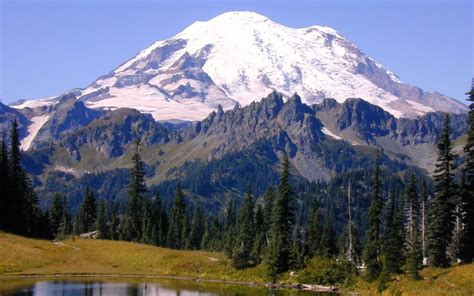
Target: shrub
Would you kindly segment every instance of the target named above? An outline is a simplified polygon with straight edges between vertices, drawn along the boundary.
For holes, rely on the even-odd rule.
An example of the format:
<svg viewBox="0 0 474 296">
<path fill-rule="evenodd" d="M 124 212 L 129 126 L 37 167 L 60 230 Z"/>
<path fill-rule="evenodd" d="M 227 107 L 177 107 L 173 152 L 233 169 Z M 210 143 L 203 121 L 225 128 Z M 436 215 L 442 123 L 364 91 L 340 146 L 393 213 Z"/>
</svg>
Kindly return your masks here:
<svg viewBox="0 0 474 296">
<path fill-rule="evenodd" d="M 308 262 L 306 268 L 303 269 L 298 277 L 298 282 L 308 284 L 331 285 L 342 285 L 350 275 L 350 269 L 347 263 L 343 262 L 337 262 L 335 258 L 331 258 L 315 257 Z"/>
</svg>

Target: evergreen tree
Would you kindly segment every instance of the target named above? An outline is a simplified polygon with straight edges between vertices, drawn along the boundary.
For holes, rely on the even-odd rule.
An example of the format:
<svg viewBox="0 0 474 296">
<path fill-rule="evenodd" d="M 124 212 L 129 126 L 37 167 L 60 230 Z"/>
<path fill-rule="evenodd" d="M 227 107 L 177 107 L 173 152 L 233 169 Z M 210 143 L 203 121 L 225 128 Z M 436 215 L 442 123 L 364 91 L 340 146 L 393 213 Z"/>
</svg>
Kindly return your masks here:
<svg viewBox="0 0 474 296">
<path fill-rule="evenodd" d="M 270 241 L 267 256 L 267 262 L 268 274 L 272 280 L 276 279 L 277 275 L 288 270 L 292 261 L 291 254 L 292 254 L 291 249 L 293 244 L 292 239 L 292 233 L 295 217 L 294 218 L 293 201 L 293 195 L 290 183 L 289 162 L 288 156 L 285 155 L 283 165 L 278 192 L 276 199 L 274 202 L 272 214 L 272 223 L 270 231 Z"/>
<path fill-rule="evenodd" d="M 380 254 L 381 243 L 380 238 L 381 212 L 382 207 L 381 202 L 382 188 L 380 176 L 379 155 L 377 155 L 374 171 L 372 194 L 371 202 L 368 214 L 368 228 L 366 242 L 363 254 L 363 259 L 366 265 L 366 274 L 367 280 L 372 281 L 378 278 L 381 271 Z"/>
<path fill-rule="evenodd" d="M 131 178 L 128 190 L 128 203 L 127 212 L 125 217 L 124 230 L 124 239 L 131 241 L 139 241 L 142 237 L 142 204 L 144 196 L 147 191 L 144 178 L 145 178 L 145 169 L 144 164 L 140 157 L 139 150 L 140 145 L 138 141 L 136 141 L 135 148 L 135 152 L 132 158 L 133 165 L 130 172 Z"/>
<path fill-rule="evenodd" d="M 143 199 L 141 203 L 142 205 L 142 211 L 141 209 L 142 216 L 142 220 L 141 224 L 142 228 L 141 233 L 141 237 L 140 241 L 145 244 L 154 244 L 154 229 L 155 221 L 153 221 L 157 218 L 153 212 L 152 205 L 151 201 L 147 199 Z"/>
<path fill-rule="evenodd" d="M 77 229 L 79 233 L 85 233 L 90 232 L 94 230 L 95 223 L 97 215 L 97 205 L 95 196 L 93 192 L 90 188 L 86 188 L 84 195 L 84 197 L 79 209 L 76 220 L 77 225 Z"/>
<path fill-rule="evenodd" d="M 158 194 L 153 201 L 153 205 L 152 203 L 154 221 L 153 226 L 153 240 L 155 245 L 162 246 L 166 245 L 166 239 L 168 228 L 168 222 L 165 210 L 164 211 L 161 198 Z"/>
<path fill-rule="evenodd" d="M 417 190 L 417 181 L 415 175 L 411 174 L 405 195 L 405 199 L 404 206 L 405 204 L 406 230 L 405 240 L 406 246 L 406 264 L 407 272 L 414 278 L 419 278 L 419 271 L 422 265 L 422 250 L 419 232 L 420 228 L 419 202 Z"/>
<path fill-rule="evenodd" d="M 175 196 L 169 219 L 169 227 L 167 235 L 167 240 L 166 245 L 170 248 L 179 249 L 184 247 L 182 237 L 186 227 L 188 213 L 187 212 L 187 208 L 184 199 L 184 195 L 181 189 L 180 185 L 178 185 Z"/>
<path fill-rule="evenodd" d="M 110 207 L 111 208 L 110 221 L 109 230 L 108 232 L 111 240 L 118 240 L 119 238 L 119 226 L 120 222 L 117 211 L 117 207 L 115 203 L 112 203 Z"/>
<path fill-rule="evenodd" d="M 469 95 L 468 102 L 470 100 L 468 120 L 469 126 L 467 143 L 464 148 L 464 150 L 466 157 L 464 169 L 464 185 L 462 189 L 461 200 L 461 207 L 462 219 L 461 219 L 463 230 L 460 239 L 460 243 L 461 247 L 459 256 L 462 261 L 466 263 L 470 263 L 474 261 L 474 81 L 470 91 L 467 94 Z"/>
<path fill-rule="evenodd" d="M 252 252 L 251 256 L 258 265 L 262 260 L 262 255 L 266 246 L 267 240 L 267 235 L 265 225 L 265 215 L 264 210 L 260 204 L 256 206 L 255 217 L 255 238 Z"/>
<path fill-rule="evenodd" d="M 51 228 L 50 232 L 54 237 L 58 236 L 64 211 L 63 198 L 60 194 L 55 194 L 53 198 L 53 200 L 49 213 L 49 223 Z"/>
<path fill-rule="evenodd" d="M 224 253 L 227 257 L 232 258 L 232 254 L 234 246 L 235 240 L 236 215 L 235 204 L 233 200 L 231 200 L 228 205 L 226 212 L 226 221 L 225 234 L 224 249 Z"/>
<path fill-rule="evenodd" d="M 451 152 L 450 129 L 449 131 L 450 121 L 449 114 L 446 114 L 444 125 L 438 145 L 438 157 L 434 174 L 435 188 L 435 195 L 432 203 L 430 215 L 430 223 L 428 227 L 428 252 L 431 265 L 438 267 L 444 267 L 448 265 L 447 248 L 451 241 L 453 224 L 452 202 L 456 191 L 453 176 L 454 167 L 453 162 L 455 157 Z"/>
<path fill-rule="evenodd" d="M 104 239 L 109 239 L 109 229 L 107 223 L 106 211 L 105 202 L 102 198 L 98 203 L 97 212 L 97 217 L 95 230 L 96 228 L 99 232 L 99 238 Z"/>
<path fill-rule="evenodd" d="M 384 268 L 388 273 L 393 274 L 397 274 L 401 272 L 401 264 L 403 261 L 403 248 L 404 244 L 403 235 L 403 219 L 396 202 L 396 195 L 394 191 L 390 195 L 390 201 L 388 206 L 388 210 L 386 222 L 386 229 L 385 233 L 384 246 L 383 250 L 385 258 L 384 264 Z"/>
<path fill-rule="evenodd" d="M 265 241 L 265 245 L 268 245 L 269 238 L 269 234 L 272 222 L 272 213 L 275 196 L 274 188 L 271 186 L 269 186 L 263 197 L 264 206 L 263 211 L 264 209 L 264 221 Z"/>
<path fill-rule="evenodd" d="M 199 204 L 195 206 L 193 213 L 193 217 L 191 225 L 191 229 L 187 246 L 186 248 L 189 249 L 195 249 L 193 250 L 200 249 L 205 230 L 205 219 L 203 211 L 200 205 Z"/>
<path fill-rule="evenodd" d="M 320 249 L 321 235 L 322 237 L 321 224 L 317 200 L 318 199 L 314 198 L 312 203 L 310 209 L 307 228 L 308 246 L 308 252 L 310 256 L 314 256 L 320 253 L 321 247 Z"/>
<path fill-rule="evenodd" d="M 63 202 L 62 209 L 62 214 L 57 236 L 59 238 L 64 238 L 71 233 L 71 219 L 69 213 L 67 201 L 67 199 L 65 195 L 63 198 L 62 204 Z"/>
<path fill-rule="evenodd" d="M 24 196 L 25 192 L 24 179 L 25 175 L 21 165 L 20 141 L 19 138 L 18 124 L 15 118 L 12 125 L 10 143 L 9 166 L 9 173 L 8 184 L 10 200 L 6 203 L 10 204 L 7 214 L 7 221 L 10 221 L 10 226 L 7 230 L 17 233 L 22 234 L 24 233 L 23 212 L 25 204 Z"/>
<path fill-rule="evenodd" d="M 424 261 L 427 255 L 426 248 L 427 250 L 426 233 L 427 226 L 428 198 L 428 192 L 427 185 L 425 180 L 423 180 L 421 186 L 420 190 L 421 204 L 420 215 L 421 213 L 420 229 L 421 233 L 422 253 L 423 261 Z"/>
<path fill-rule="evenodd" d="M 185 249 L 188 244 L 189 246 L 190 232 L 191 228 L 190 223 L 189 214 L 187 210 L 186 213 L 183 217 L 182 222 L 181 241 L 181 243 L 179 247 L 181 249 Z"/>
<path fill-rule="evenodd" d="M 249 188 L 245 199 L 243 204 L 240 208 L 238 220 L 237 225 L 237 237 L 235 241 L 234 249 L 232 253 L 232 265 L 237 268 L 243 268 L 251 266 L 255 264 L 255 260 L 251 257 L 256 233 L 255 230 L 254 211 L 255 205 Z"/>
<path fill-rule="evenodd" d="M 326 216 L 320 243 L 320 255 L 326 257 L 331 257 L 336 255 L 337 253 L 336 240 L 336 234 L 333 227 L 333 223 L 329 213 Z"/>
<path fill-rule="evenodd" d="M 8 198 L 9 196 L 8 187 L 9 183 L 8 160 L 8 153 L 4 135 L 2 133 L 2 139 L 0 145 L 0 229 L 7 230 L 9 224 L 7 219 L 9 216 L 9 206 L 10 206 Z"/>
<path fill-rule="evenodd" d="M 302 233 L 302 229 L 298 227 L 297 227 L 295 232 L 295 236 L 293 240 L 292 253 L 292 257 L 291 268 L 296 269 L 300 269 L 304 267 L 305 251 Z"/>
</svg>

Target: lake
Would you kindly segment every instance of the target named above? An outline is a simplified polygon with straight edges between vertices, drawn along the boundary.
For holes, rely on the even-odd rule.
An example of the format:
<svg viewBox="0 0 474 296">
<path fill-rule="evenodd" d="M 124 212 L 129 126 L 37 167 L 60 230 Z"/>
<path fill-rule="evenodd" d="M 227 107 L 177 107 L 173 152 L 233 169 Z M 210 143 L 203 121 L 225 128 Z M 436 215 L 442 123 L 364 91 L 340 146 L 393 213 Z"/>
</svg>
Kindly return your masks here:
<svg viewBox="0 0 474 296">
<path fill-rule="evenodd" d="M 195 282 L 191 280 L 176 280 L 148 278 L 144 279 L 108 278 L 91 278 L 45 279 L 36 278 L 6 279 L 0 279 L 0 296 L 15 295 L 33 295 L 42 296 L 69 295 L 73 296 L 86 295 L 106 295 L 129 296 L 153 295 L 166 296 L 177 295 L 182 296 L 241 295 L 313 295 L 328 295 L 324 293 L 317 293 L 306 291 L 284 289 L 272 290 L 265 287 L 257 286 L 234 285 L 232 284 Z"/>
</svg>

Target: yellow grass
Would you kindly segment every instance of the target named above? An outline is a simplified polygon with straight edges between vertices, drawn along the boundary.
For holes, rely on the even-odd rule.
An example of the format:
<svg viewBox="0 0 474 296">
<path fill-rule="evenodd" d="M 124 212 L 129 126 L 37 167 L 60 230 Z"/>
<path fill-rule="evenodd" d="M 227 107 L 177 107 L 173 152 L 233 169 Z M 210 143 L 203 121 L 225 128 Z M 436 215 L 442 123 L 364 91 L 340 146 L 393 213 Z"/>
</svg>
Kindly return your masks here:
<svg viewBox="0 0 474 296">
<path fill-rule="evenodd" d="M 15 275 L 40 275 L 45 276 L 57 274 L 72 275 L 134 275 L 179 276 L 206 279 L 266 282 L 265 271 L 262 266 L 240 270 L 234 269 L 227 258 L 221 253 L 197 251 L 179 251 L 133 243 L 112 241 L 97 240 L 69 239 L 61 242 L 67 245 L 59 246 L 50 241 L 31 239 L 0 232 L 0 276 Z M 421 273 L 423 280 L 415 281 L 404 275 L 395 278 L 383 295 L 474 295 L 474 264 L 458 266 L 447 269 L 440 269 L 426 268 Z M 353 289 L 363 295 L 376 294 L 376 284 L 368 284 L 360 279 Z M 284 280 L 289 281 L 286 275 Z"/>
<path fill-rule="evenodd" d="M 196 251 L 180 251 L 126 242 L 95 240 L 69 239 L 61 242 L 67 245 L 59 246 L 50 241 L 30 239 L 0 232 L 0 275 L 17 275 L 38 274 L 42 275 L 63 274 L 91 274 L 102 275 L 107 274 L 130 275 L 153 275 L 194 277 L 198 278 L 263 282 L 265 273 L 262 267 L 251 268 L 243 270 L 236 270 L 231 266 L 229 261 L 223 254 L 219 253 Z"/>
</svg>

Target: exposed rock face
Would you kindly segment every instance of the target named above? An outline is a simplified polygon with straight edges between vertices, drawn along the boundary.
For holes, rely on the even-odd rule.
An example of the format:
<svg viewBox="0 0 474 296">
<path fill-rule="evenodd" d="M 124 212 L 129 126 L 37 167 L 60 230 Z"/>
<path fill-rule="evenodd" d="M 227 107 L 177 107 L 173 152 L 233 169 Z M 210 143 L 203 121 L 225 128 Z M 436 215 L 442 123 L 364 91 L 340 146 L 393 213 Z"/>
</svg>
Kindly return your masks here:
<svg viewBox="0 0 474 296">
<path fill-rule="evenodd" d="M 126 146 L 139 138 L 140 144 L 146 147 L 158 143 L 165 143 L 169 142 L 171 133 L 161 124 L 157 122 L 148 114 L 144 114 L 132 109 L 120 109 L 115 111 L 110 111 L 85 127 L 61 139 L 60 145 L 68 150 L 74 157 L 77 161 L 80 161 L 80 151 L 81 147 L 87 146 L 99 152 L 104 154 L 106 158 L 112 158 L 121 156 L 125 152 Z"/>
<path fill-rule="evenodd" d="M 60 98 L 58 102 L 55 104 L 50 113 L 49 118 L 43 126 L 39 130 L 32 145 L 33 148 L 38 148 L 44 145 L 47 145 L 53 141 L 59 140 L 63 136 L 66 134 L 75 132 L 80 128 L 87 125 L 102 114 L 103 112 L 86 108 L 83 102 L 77 100 L 73 94 L 69 94 Z"/>
</svg>

